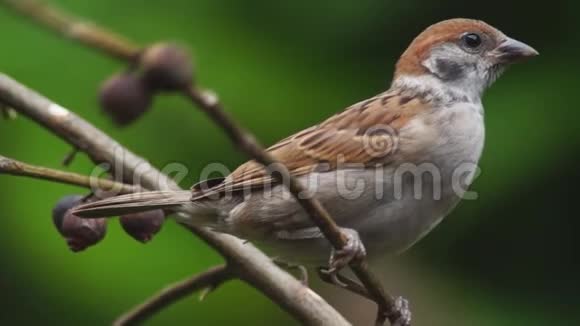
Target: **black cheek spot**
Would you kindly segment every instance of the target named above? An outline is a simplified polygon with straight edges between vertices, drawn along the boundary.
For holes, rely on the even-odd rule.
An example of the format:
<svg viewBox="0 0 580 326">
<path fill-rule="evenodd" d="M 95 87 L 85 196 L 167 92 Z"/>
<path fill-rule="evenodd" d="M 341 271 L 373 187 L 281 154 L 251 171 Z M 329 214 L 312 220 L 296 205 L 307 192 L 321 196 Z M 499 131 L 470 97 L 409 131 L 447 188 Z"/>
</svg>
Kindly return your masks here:
<svg viewBox="0 0 580 326">
<path fill-rule="evenodd" d="M 444 80 L 455 80 L 460 78 L 464 75 L 464 71 L 463 67 L 459 64 L 455 62 L 449 60 L 441 59 L 437 59 L 436 62 L 437 75 Z"/>
</svg>

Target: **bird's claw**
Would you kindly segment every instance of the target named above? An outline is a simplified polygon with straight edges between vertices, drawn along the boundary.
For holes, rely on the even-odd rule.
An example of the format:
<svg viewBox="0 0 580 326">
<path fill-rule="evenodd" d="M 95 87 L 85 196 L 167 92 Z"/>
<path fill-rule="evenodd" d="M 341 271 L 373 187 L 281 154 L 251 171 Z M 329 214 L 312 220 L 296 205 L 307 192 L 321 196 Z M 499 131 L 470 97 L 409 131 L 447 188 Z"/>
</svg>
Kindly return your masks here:
<svg viewBox="0 0 580 326">
<path fill-rule="evenodd" d="M 309 287 L 309 278 L 308 271 L 306 267 L 302 265 L 290 263 L 285 261 L 278 258 L 272 258 L 273 262 L 280 267 L 290 270 L 294 270 L 298 271 L 299 276 L 298 279 L 304 286 Z"/>
<path fill-rule="evenodd" d="M 338 285 L 343 284 L 336 276 L 338 272 L 347 266 L 351 261 L 364 258 L 366 255 L 366 250 L 357 232 L 351 229 L 342 229 L 346 237 L 347 241 L 346 245 L 340 250 L 333 249 L 330 256 L 328 272 L 333 282 Z"/>
<path fill-rule="evenodd" d="M 346 283 L 341 280 L 342 277 L 339 272 L 340 271 L 328 269 L 330 268 L 321 267 L 318 271 L 322 279 L 329 283 L 342 288 L 347 288 L 348 286 Z"/>
</svg>

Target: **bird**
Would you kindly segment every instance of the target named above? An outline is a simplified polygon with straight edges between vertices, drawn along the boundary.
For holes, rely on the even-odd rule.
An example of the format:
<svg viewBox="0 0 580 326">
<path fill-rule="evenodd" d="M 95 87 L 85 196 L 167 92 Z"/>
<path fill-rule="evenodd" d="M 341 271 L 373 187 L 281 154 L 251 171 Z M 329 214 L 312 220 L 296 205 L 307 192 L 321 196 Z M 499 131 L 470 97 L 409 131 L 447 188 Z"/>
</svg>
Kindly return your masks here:
<svg viewBox="0 0 580 326">
<path fill-rule="evenodd" d="M 290 171 L 308 191 L 301 195 L 317 197 L 347 237 L 348 243 L 343 253 L 333 252 L 329 265 L 338 268 L 357 255 L 378 256 L 403 252 L 426 235 L 447 216 L 466 194 L 477 173 L 485 138 L 483 94 L 510 65 L 538 55 L 537 51 L 528 45 L 507 36 L 499 30 L 480 20 L 457 18 L 440 22 L 428 27 L 415 38 L 396 63 L 392 84 L 388 90 L 355 104 L 317 124 L 294 134 L 267 148 L 267 152 Z M 165 209 L 176 213 L 176 219 L 181 223 L 206 227 L 256 243 L 270 253 L 286 260 L 308 265 L 327 261 L 331 246 L 288 190 L 284 181 L 274 177 L 275 167 L 265 167 L 251 159 L 223 178 L 201 181 L 189 190 L 144 192 L 113 197 L 87 203 L 76 208 L 72 213 L 86 217 L 113 216 L 156 209 Z"/>
</svg>

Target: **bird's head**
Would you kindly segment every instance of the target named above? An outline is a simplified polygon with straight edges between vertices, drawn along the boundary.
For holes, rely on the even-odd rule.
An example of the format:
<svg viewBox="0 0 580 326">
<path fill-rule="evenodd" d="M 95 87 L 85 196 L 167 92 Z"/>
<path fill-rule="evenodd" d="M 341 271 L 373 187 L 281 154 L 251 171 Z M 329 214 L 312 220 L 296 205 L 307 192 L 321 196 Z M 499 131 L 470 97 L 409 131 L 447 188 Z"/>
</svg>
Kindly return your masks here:
<svg viewBox="0 0 580 326">
<path fill-rule="evenodd" d="M 448 87 L 460 89 L 471 96 L 479 98 L 485 89 L 495 81 L 508 65 L 524 59 L 538 55 L 537 51 L 528 45 L 507 36 L 497 29 L 481 21 L 466 19 L 451 19 L 436 24 L 429 27 L 419 35 L 415 39 L 401 57 L 396 67 L 395 80 L 417 77 L 443 84 Z"/>
</svg>

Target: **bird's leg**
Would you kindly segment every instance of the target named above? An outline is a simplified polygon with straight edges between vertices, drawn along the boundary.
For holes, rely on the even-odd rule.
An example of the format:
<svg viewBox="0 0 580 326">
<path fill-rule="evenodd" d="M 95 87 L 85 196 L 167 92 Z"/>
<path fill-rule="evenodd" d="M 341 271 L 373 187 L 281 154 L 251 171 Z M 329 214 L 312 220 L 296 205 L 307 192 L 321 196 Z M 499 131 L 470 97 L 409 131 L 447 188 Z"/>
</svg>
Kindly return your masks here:
<svg viewBox="0 0 580 326">
<path fill-rule="evenodd" d="M 281 259 L 277 257 L 272 258 L 272 260 L 275 264 L 282 268 L 289 270 L 294 270 L 298 271 L 299 276 L 298 278 L 299 280 L 304 286 L 309 287 L 309 277 L 307 268 L 305 266 L 293 263 L 290 263 Z"/>
</svg>

